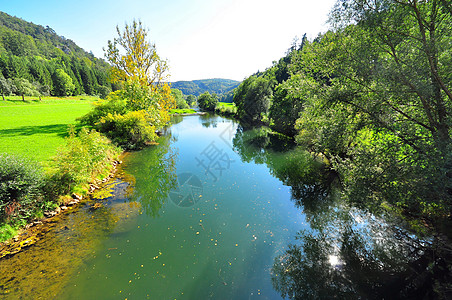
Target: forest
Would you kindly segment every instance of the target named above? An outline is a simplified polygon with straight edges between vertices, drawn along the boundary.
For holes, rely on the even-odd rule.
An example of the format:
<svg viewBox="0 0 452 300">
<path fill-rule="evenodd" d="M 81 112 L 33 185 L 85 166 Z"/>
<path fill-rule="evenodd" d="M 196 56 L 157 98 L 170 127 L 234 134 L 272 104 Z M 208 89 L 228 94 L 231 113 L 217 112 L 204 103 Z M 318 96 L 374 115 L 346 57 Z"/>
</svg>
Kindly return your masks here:
<svg viewBox="0 0 452 300">
<path fill-rule="evenodd" d="M 103 60 L 96 58 L 92 53 L 88 53 L 79 47 L 71 40 L 57 35 L 52 28 L 34 24 L 9 15 L 0 11 L 0 92 L 3 97 L 13 94 L 22 96 L 65 96 L 86 94 L 104 97 L 117 88 L 110 83 L 110 65 Z"/>
</svg>

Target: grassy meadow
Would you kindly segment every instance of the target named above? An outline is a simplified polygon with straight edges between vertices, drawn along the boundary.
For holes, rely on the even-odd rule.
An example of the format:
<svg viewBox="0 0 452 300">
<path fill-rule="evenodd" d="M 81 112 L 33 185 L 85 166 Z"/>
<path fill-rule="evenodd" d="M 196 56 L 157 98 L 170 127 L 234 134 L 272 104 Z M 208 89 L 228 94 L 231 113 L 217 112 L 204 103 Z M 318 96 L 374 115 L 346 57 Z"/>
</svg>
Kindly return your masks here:
<svg viewBox="0 0 452 300">
<path fill-rule="evenodd" d="M 192 109 L 172 109 L 168 112 L 171 114 L 189 114 L 196 113 L 196 110 Z"/>
<path fill-rule="evenodd" d="M 220 102 L 218 102 L 217 107 L 231 107 L 229 108 L 235 107 L 234 103 Z"/>
<path fill-rule="evenodd" d="M 0 153 L 5 153 L 17 154 L 40 162 L 45 165 L 50 161 L 51 157 L 55 155 L 58 148 L 65 143 L 64 137 L 67 136 L 68 124 L 75 124 L 75 119 L 85 114 L 91 109 L 91 104 L 98 98 L 90 96 L 80 96 L 76 97 L 59 98 L 51 97 L 43 97 L 40 101 L 35 98 L 26 97 L 24 102 L 21 97 L 7 97 L 6 101 L 0 100 Z"/>
</svg>

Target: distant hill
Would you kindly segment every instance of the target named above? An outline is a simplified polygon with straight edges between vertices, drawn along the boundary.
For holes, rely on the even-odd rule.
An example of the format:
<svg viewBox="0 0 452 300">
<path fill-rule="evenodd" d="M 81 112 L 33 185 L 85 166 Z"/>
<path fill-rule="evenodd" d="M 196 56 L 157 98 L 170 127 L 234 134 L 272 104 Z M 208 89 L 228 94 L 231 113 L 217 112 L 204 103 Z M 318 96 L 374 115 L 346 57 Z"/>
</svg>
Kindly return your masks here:
<svg viewBox="0 0 452 300">
<path fill-rule="evenodd" d="M 10 87 L 6 90 L 6 94 L 14 91 L 14 83 L 25 82 L 30 93 L 31 91 L 60 96 L 84 94 L 96 95 L 106 95 L 114 88 L 109 81 L 110 64 L 85 51 L 71 40 L 57 34 L 52 28 L 34 24 L 0 11 L 0 80 L 9 80 Z M 71 81 L 64 80 L 69 76 Z"/>
<path fill-rule="evenodd" d="M 191 95 L 198 96 L 207 91 L 212 94 L 212 93 L 216 93 L 218 95 L 226 94 L 235 88 L 241 83 L 238 81 L 226 79 L 221 79 L 215 78 L 217 79 L 208 79 L 188 81 L 178 81 L 172 83 L 172 88 L 178 89 L 182 91 L 184 95 Z"/>
</svg>

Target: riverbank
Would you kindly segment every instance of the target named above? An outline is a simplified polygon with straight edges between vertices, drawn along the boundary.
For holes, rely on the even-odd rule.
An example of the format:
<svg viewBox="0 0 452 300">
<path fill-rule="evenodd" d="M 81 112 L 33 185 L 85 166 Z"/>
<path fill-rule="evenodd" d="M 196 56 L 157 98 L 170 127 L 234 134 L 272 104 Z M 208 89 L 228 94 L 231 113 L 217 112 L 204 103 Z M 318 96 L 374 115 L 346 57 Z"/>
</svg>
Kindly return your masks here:
<svg viewBox="0 0 452 300">
<path fill-rule="evenodd" d="M 102 179 L 97 179 L 92 182 L 86 183 L 89 187 L 85 195 L 74 193 L 70 196 L 64 197 L 63 202 L 53 210 L 43 212 L 43 218 L 34 219 L 19 230 L 15 236 L 6 241 L 0 242 L 0 259 L 11 256 L 34 244 L 44 236 L 49 229 L 48 224 L 58 222 L 58 217 L 61 215 L 70 213 L 87 199 L 93 193 L 114 178 L 117 171 L 117 167 L 123 162 L 119 159 L 111 162 L 110 170 L 108 175 Z M 121 156 L 122 158 L 125 154 L 124 152 Z"/>
</svg>

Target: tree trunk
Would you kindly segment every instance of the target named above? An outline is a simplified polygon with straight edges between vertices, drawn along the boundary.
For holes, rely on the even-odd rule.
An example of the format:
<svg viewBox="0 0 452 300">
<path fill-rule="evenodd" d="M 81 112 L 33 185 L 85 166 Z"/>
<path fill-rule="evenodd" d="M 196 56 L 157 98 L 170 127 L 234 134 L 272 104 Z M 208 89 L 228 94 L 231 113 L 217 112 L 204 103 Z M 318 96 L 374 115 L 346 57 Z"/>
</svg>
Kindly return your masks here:
<svg viewBox="0 0 452 300">
<path fill-rule="evenodd" d="M 22 94 L 22 100 L 25 102 L 24 94 Z"/>
</svg>

